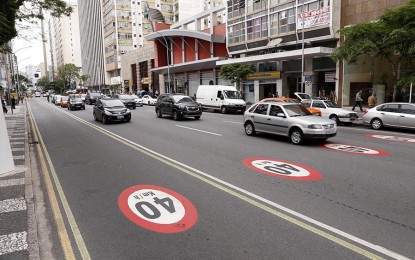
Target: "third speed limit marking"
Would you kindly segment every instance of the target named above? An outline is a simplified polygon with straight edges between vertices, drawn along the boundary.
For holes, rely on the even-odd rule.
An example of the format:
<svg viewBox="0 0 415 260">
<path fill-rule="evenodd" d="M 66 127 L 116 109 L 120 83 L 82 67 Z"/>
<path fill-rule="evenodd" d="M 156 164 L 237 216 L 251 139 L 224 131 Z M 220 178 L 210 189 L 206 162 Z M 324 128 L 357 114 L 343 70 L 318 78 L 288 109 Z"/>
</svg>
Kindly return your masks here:
<svg viewBox="0 0 415 260">
<path fill-rule="evenodd" d="M 163 187 L 151 185 L 137 185 L 124 190 L 120 195 L 118 200 L 119 208 L 127 218 L 136 224 L 144 228 L 161 233 L 173 233 L 185 231 L 190 228 L 196 223 L 198 216 L 196 209 L 190 201 L 178 193 Z"/>
<path fill-rule="evenodd" d="M 407 142 L 411 143 L 415 143 L 415 138 L 411 138 L 399 136 L 395 136 L 381 135 L 376 135 L 370 134 L 366 136 L 368 136 L 374 138 L 393 141 Z"/>
<path fill-rule="evenodd" d="M 243 162 L 246 166 L 254 170 L 269 175 L 289 179 L 306 181 L 317 180 L 322 179 L 322 174 L 315 170 L 309 167 L 302 165 L 296 163 L 273 159 L 265 158 L 246 158 Z"/>
<path fill-rule="evenodd" d="M 390 154 L 384 151 L 372 149 L 364 147 L 357 146 L 344 144 L 328 143 L 321 145 L 324 147 L 333 150 L 341 152 L 345 152 L 349 153 L 366 155 L 379 156 L 387 156 Z"/>
</svg>

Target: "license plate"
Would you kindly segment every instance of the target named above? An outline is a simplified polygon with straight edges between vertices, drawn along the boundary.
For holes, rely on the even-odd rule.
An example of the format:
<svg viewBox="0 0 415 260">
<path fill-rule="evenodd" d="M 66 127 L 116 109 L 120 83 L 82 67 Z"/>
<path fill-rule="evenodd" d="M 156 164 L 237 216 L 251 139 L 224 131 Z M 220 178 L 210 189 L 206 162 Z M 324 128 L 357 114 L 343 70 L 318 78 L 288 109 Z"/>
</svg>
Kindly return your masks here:
<svg viewBox="0 0 415 260">
<path fill-rule="evenodd" d="M 123 116 L 117 116 L 117 119 L 123 119 L 125 117 Z"/>
</svg>

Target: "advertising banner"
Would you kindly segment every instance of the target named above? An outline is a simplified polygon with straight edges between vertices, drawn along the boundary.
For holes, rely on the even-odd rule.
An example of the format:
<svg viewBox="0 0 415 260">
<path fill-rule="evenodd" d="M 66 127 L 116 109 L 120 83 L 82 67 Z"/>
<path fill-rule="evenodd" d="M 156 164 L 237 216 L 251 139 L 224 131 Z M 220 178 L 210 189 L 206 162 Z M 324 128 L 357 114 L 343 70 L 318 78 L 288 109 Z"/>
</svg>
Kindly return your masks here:
<svg viewBox="0 0 415 260">
<path fill-rule="evenodd" d="M 303 27 L 303 20 L 304 22 L 304 27 L 305 29 L 313 27 L 321 26 L 322 25 L 326 25 L 330 23 L 330 8 L 331 7 L 328 6 L 302 13 L 298 14 L 297 26 L 298 24 L 297 30 L 302 29 Z"/>
</svg>

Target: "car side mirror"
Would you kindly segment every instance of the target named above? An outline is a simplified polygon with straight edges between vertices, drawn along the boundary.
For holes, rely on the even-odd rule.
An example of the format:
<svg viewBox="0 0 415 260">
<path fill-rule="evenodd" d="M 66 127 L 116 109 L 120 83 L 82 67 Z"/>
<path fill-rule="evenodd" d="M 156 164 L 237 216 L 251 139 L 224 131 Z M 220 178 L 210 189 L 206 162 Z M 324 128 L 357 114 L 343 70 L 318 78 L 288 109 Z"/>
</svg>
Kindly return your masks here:
<svg viewBox="0 0 415 260">
<path fill-rule="evenodd" d="M 286 118 L 285 114 L 283 113 L 277 113 L 277 117 Z"/>
<path fill-rule="evenodd" d="M 224 96 L 222 94 L 220 97 L 221 100 L 224 100 Z"/>
</svg>

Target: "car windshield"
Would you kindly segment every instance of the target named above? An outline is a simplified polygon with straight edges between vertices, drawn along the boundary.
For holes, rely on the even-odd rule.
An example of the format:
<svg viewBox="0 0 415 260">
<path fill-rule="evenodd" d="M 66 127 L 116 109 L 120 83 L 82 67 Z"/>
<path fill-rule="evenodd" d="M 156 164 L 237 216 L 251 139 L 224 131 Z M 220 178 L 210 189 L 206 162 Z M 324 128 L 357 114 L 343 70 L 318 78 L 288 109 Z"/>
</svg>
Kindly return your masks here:
<svg viewBox="0 0 415 260">
<path fill-rule="evenodd" d="M 284 108 L 288 115 L 291 117 L 303 116 L 312 115 L 312 113 L 307 110 L 307 109 L 300 105 L 286 105 L 288 106 L 284 106 Z"/>
<path fill-rule="evenodd" d="M 125 107 L 123 103 L 119 100 L 104 100 L 106 101 L 102 101 L 104 107 L 109 108 L 121 108 Z"/>
<path fill-rule="evenodd" d="M 73 102 L 82 102 L 82 99 L 78 97 L 74 97 L 76 98 L 71 98 L 70 101 Z"/>
<path fill-rule="evenodd" d="M 61 98 L 63 101 L 67 101 L 68 99 L 68 97 L 63 97 Z"/>
<path fill-rule="evenodd" d="M 311 96 L 305 93 L 297 93 L 298 96 L 302 99 L 311 99 Z"/>
<path fill-rule="evenodd" d="M 119 95 L 119 99 L 131 99 L 133 98 L 129 95 Z"/>
<path fill-rule="evenodd" d="M 186 103 L 193 102 L 193 101 L 190 97 L 186 96 L 172 96 L 172 98 L 176 101 L 174 102 L 181 103 Z"/>
<path fill-rule="evenodd" d="M 136 95 L 131 95 L 131 98 L 136 99 L 138 99 L 138 96 Z"/>
<path fill-rule="evenodd" d="M 90 93 L 90 96 L 93 97 L 97 97 L 102 96 L 98 93 Z"/>
<path fill-rule="evenodd" d="M 324 103 L 325 103 L 327 107 L 332 108 L 337 108 L 338 107 L 334 102 L 330 101 L 324 101 Z"/>
<path fill-rule="evenodd" d="M 224 91 L 223 91 L 225 95 L 228 99 L 241 99 L 241 96 L 239 92 L 236 91 L 232 91 L 226 90 Z"/>
</svg>

